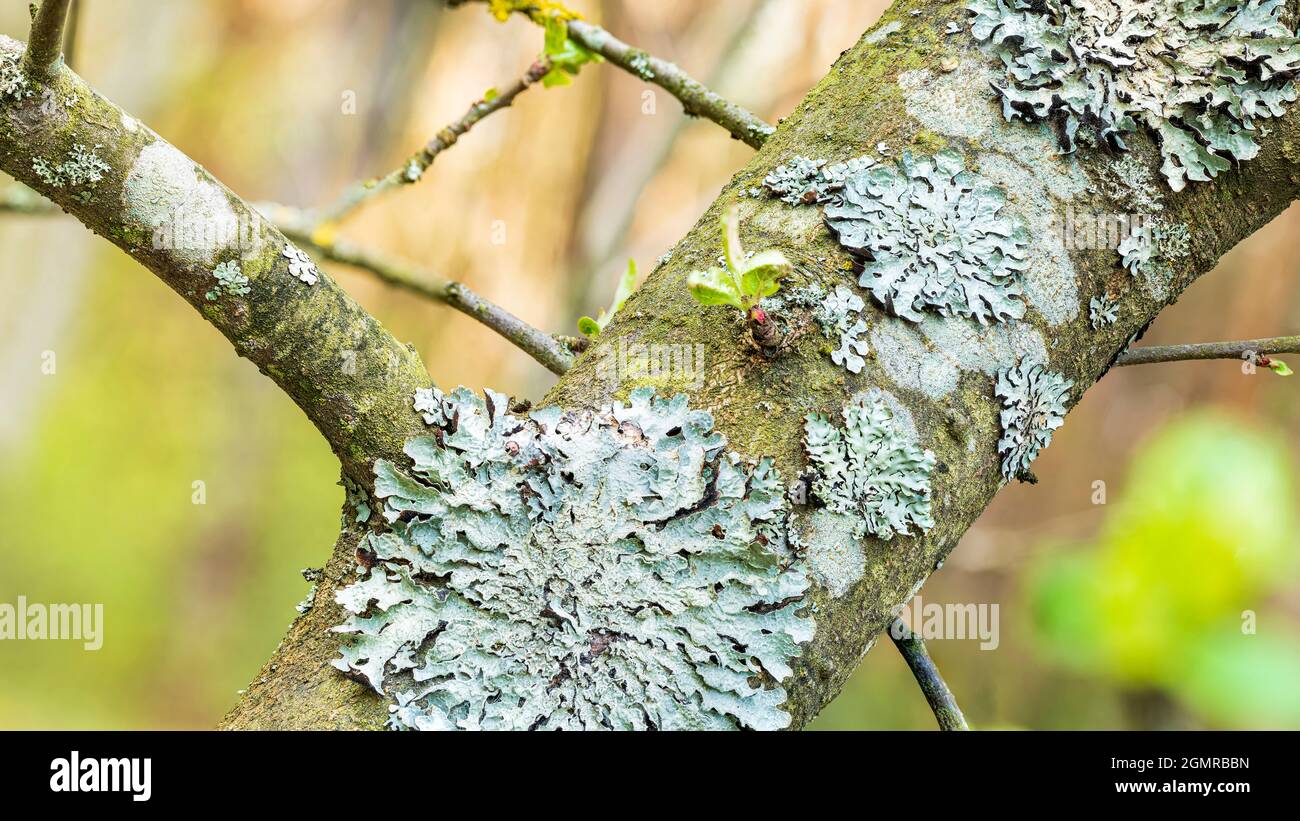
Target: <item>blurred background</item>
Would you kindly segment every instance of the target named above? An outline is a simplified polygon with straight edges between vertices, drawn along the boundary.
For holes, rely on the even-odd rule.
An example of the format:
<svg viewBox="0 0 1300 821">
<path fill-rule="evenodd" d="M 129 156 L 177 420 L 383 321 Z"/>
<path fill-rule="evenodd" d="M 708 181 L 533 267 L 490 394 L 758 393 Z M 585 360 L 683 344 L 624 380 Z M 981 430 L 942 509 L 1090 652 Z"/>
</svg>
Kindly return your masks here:
<svg viewBox="0 0 1300 821">
<path fill-rule="evenodd" d="M 330 451 L 298 410 L 154 277 L 67 217 L 0 217 L 0 601 L 104 603 L 104 648 L 88 653 L 76 642 L 0 642 L 0 728 L 210 728 L 274 649 L 309 586 L 298 573 L 328 556 L 343 495 Z M 982 651 L 978 640 L 931 641 L 931 652 L 977 728 L 1300 727 L 1300 590 L 1295 516 L 1300 382 L 1215 361 L 1117 369 L 1090 391 L 1035 467 L 1042 484 L 1007 488 L 922 591 L 925 602 L 998 604 L 999 647 Z M 542 33 L 523 19 L 498 24 L 479 6 L 449 12 L 430 0 L 83 0 L 76 68 L 99 89 L 201 163 L 244 198 L 308 206 L 326 204 L 350 182 L 389 171 L 478 97 L 519 77 L 541 49 Z M 751 154 L 714 124 L 685 120 L 675 100 L 610 66 L 589 66 L 571 86 L 529 92 L 440 158 L 422 182 L 365 207 L 341 233 L 452 276 L 546 330 L 573 333 L 576 318 L 607 305 L 629 256 L 648 272 Z M 888 4 L 880 0 L 577 0 L 571 5 L 633 44 L 672 60 L 770 121 L 786 115 Z M 1300 212 L 1293 208 L 1232 253 L 1158 320 L 1143 345 L 1276 335 L 1300 329 Z M 335 265 L 329 271 L 400 338 L 415 343 L 436 382 L 539 397 L 554 378 L 472 320 Z M 933 729 L 935 722 L 900 656 L 886 639 L 813 727 Z M 26 39 L 26 3 L 0 8 L 0 33 Z M 491 243 L 494 226 L 508 231 L 505 244 Z"/>
</svg>

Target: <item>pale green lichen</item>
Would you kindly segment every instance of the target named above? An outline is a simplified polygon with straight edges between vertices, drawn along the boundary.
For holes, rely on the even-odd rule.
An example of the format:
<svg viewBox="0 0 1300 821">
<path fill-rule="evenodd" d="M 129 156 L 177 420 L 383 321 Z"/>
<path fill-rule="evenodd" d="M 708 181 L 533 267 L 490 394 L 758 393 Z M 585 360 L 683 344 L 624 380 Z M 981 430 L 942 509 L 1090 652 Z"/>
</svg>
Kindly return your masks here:
<svg viewBox="0 0 1300 821">
<path fill-rule="evenodd" d="M 864 156 L 828 166 L 826 160 L 815 160 L 797 155 L 793 160 L 774 169 L 764 180 L 763 186 L 766 190 L 786 203 L 793 205 L 823 204 L 838 201 L 848 177 L 876 165 L 874 158 Z"/>
<path fill-rule="evenodd" d="M 1020 276 L 1027 266 L 1026 249 L 1029 237 L 1018 220 L 1000 213 L 1007 198 L 1001 189 L 966 170 L 962 156 L 948 149 L 930 158 L 918 159 L 906 152 L 898 166 L 881 166 L 858 172 L 847 179 L 840 201 L 826 206 L 825 221 L 845 248 L 866 260 L 858 283 L 869 290 L 876 300 L 899 317 L 919 323 L 925 311 L 974 319 L 983 324 L 1024 317 Z"/>
<path fill-rule="evenodd" d="M 62 162 L 53 163 L 41 157 L 32 158 L 32 169 L 43 182 L 54 188 L 85 188 L 101 181 L 105 173 L 110 170 L 110 166 L 96 154 L 96 150 L 103 146 L 97 145 L 89 149 L 81 144 L 74 144 Z"/>
<path fill-rule="evenodd" d="M 997 446 L 1002 459 L 1001 469 L 1004 480 L 1035 481 L 1029 467 L 1041 450 L 1049 444 L 1055 430 L 1063 424 L 1072 382 L 1060 374 L 1049 370 L 1044 362 L 1025 360 L 1018 365 L 1000 370 L 997 376 L 995 392 L 1002 403 L 1000 418 L 1002 436 Z"/>
<path fill-rule="evenodd" d="M 231 260 L 220 264 L 212 271 L 212 275 L 216 280 L 216 284 L 204 295 L 208 301 L 214 301 L 223 296 L 246 296 L 250 291 L 250 281 L 242 272 L 238 262 Z"/>
<path fill-rule="evenodd" d="M 788 333 L 792 327 L 786 312 L 796 308 L 805 310 L 819 326 L 825 337 L 836 345 L 828 351 L 834 363 L 855 374 L 863 370 L 870 347 L 865 337 L 868 327 L 862 315 L 865 302 L 845 286 L 839 286 L 830 294 L 818 283 L 814 282 L 809 285 L 793 288 L 762 300 L 760 305 L 773 320 L 780 323 L 784 332 Z"/>
<path fill-rule="evenodd" d="M 1104 294 L 1099 297 L 1090 298 L 1089 309 L 1089 320 L 1091 326 L 1095 331 L 1117 322 L 1119 304 Z"/>
<path fill-rule="evenodd" d="M 854 518 L 854 535 L 860 539 L 868 533 L 886 542 L 896 535 L 910 535 L 914 528 L 921 532 L 933 527 L 930 475 L 937 461 L 933 452 L 920 448 L 914 432 L 898 421 L 883 398 L 859 393 L 842 410 L 843 430 L 833 424 L 825 415 L 811 414 L 805 418 L 805 447 L 814 469 L 810 491 L 831 512 Z"/>
<path fill-rule="evenodd" d="M 15 100 L 21 100 L 32 96 L 33 92 L 29 86 L 28 80 L 18 60 L 4 53 L 0 58 L 0 98 L 7 98 Z"/>
<path fill-rule="evenodd" d="M 317 284 L 319 276 L 319 271 L 309 256 L 304 252 L 291 244 L 287 243 L 282 251 L 282 256 L 288 260 L 290 274 L 309 286 Z"/>
<path fill-rule="evenodd" d="M 389 697 L 392 727 L 426 729 L 613 729 L 782 728 L 790 723 L 781 682 L 792 676 L 790 661 L 813 634 L 813 621 L 800 615 L 809 584 L 786 540 L 787 505 L 779 476 L 768 460 L 751 465 L 728 451 L 709 414 L 688 408 L 684 395 L 664 402 L 645 390 L 595 412 L 548 408 L 517 418 L 507 411 L 507 397 L 488 391 L 482 398 L 462 388 L 450 394 L 421 390 L 414 404 L 432 430 L 407 442 L 410 469 L 377 462 L 375 496 L 383 500 L 388 532 L 367 535 L 359 548 L 361 578 L 335 597 L 353 616 L 338 630 L 355 636 L 335 663 Z"/>
<path fill-rule="evenodd" d="M 1297 95 L 1291 81 L 1300 71 L 1300 41 L 1282 21 L 1283 0 L 1190 1 L 1186 0 L 968 0 L 974 37 L 989 44 L 1005 65 L 1005 80 L 994 87 L 1002 97 L 1004 117 L 1057 123 L 1063 149 L 1072 152 L 1081 141 L 1125 149 L 1123 135 L 1144 127 L 1157 137 L 1164 162 L 1161 169 L 1173 191 L 1181 190 L 1189 180 L 1205 181 L 1258 153 L 1255 120 L 1280 116 Z"/>
</svg>

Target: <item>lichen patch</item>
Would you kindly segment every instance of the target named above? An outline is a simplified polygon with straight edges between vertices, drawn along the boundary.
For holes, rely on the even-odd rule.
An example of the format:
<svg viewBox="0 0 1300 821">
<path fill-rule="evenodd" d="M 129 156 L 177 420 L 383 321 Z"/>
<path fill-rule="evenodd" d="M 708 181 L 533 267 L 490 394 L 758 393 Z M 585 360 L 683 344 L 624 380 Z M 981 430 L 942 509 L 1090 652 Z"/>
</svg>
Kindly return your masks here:
<svg viewBox="0 0 1300 821">
<path fill-rule="evenodd" d="M 834 513 L 854 517 L 853 535 L 859 539 L 868 534 L 887 542 L 897 535 L 909 535 L 933 528 L 930 476 L 937 460 L 933 452 L 920 448 L 915 435 L 894 419 L 893 413 L 882 397 L 858 394 L 841 411 L 843 429 L 822 414 L 812 414 L 805 418 L 805 446 L 812 468 L 811 495 Z"/>
<path fill-rule="evenodd" d="M 1124 136 L 1143 128 L 1157 137 L 1164 162 L 1161 169 L 1173 191 L 1181 190 L 1190 181 L 1205 181 L 1258 153 L 1256 121 L 1281 116 L 1297 95 L 1291 81 L 1300 71 L 1300 40 L 1281 20 L 1282 0 L 1200 3 L 1179 0 L 969 0 L 972 33 L 1003 62 L 1005 73 L 996 85 L 1006 119 L 1056 123 L 1062 149 L 1073 152 L 1080 143 L 1125 148 Z"/>
<path fill-rule="evenodd" d="M 1004 191 L 966 169 L 964 160 L 956 151 L 943 151 L 931 158 L 905 153 L 898 165 L 879 166 L 857 172 L 846 179 L 840 202 L 827 205 L 824 212 L 827 224 L 845 248 L 866 260 L 858 283 L 895 316 L 920 322 L 925 312 L 976 319 L 981 324 L 1022 318 L 1026 309 L 1021 297 L 1020 276 L 1027 266 L 1026 249 L 1029 237 L 1020 223 L 1001 212 L 1007 200 Z"/>
<path fill-rule="evenodd" d="M 126 214 L 147 236 L 162 226 L 181 221 L 214 228 L 205 234 L 216 234 L 216 227 L 237 225 L 237 219 L 226 193 L 221 187 L 208 180 L 195 163 L 176 148 L 162 140 L 156 140 L 141 151 L 126 178 L 123 193 Z M 185 262 L 211 270 L 221 249 L 218 243 L 174 243 L 169 253 Z"/>
<path fill-rule="evenodd" d="M 888 376 L 900 387 L 918 391 L 932 399 L 940 399 L 952 393 L 958 386 L 963 373 L 970 372 L 994 375 L 999 369 L 1013 365 L 1025 356 L 1046 359 L 1046 346 L 1040 333 L 1028 323 L 1012 323 L 983 327 L 969 320 L 932 318 L 917 324 L 888 319 L 873 325 L 870 336 L 872 351 Z"/>
<path fill-rule="evenodd" d="M 505 397 L 490 391 L 479 397 L 462 388 L 451 394 L 422 390 L 415 401 L 431 432 L 406 442 L 411 468 L 378 462 L 374 495 L 383 500 L 388 532 L 365 537 L 359 580 L 336 595 L 352 616 L 339 630 L 352 636 L 335 666 L 360 677 L 391 700 L 391 726 L 424 729 L 613 729 L 782 728 L 790 723 L 781 682 L 792 676 L 790 661 L 813 634 L 813 621 L 802 614 L 809 584 L 800 561 L 787 543 L 785 489 L 770 461 L 750 463 L 727 451 L 709 413 L 688 409 L 685 396 L 662 402 L 645 390 L 595 412 L 544 409 L 520 418 L 509 414 Z"/>
</svg>

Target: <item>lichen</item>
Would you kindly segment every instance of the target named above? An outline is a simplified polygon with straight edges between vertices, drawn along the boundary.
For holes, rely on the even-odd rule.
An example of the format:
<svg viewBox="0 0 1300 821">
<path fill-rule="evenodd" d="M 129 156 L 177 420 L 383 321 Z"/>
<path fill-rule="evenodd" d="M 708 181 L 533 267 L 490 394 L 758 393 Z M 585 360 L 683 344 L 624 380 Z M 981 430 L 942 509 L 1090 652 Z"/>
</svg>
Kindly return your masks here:
<svg viewBox="0 0 1300 821">
<path fill-rule="evenodd" d="M 287 242 L 281 254 L 289 261 L 289 269 L 291 274 L 302 282 L 310 286 L 318 283 L 319 271 L 309 256 L 304 252 Z"/>
<path fill-rule="evenodd" d="M 790 660 L 813 635 L 813 621 L 800 615 L 809 583 L 785 536 L 788 510 L 780 477 L 767 459 L 753 465 L 728 452 L 708 413 L 690 409 L 684 396 L 658 401 L 646 390 L 594 412 L 547 408 L 519 418 L 508 413 L 506 397 L 488 390 L 482 398 L 462 388 L 450 394 L 428 389 L 416 395 L 415 406 L 432 430 L 405 443 L 410 469 L 378 461 L 375 487 L 389 530 L 366 536 L 359 548 L 359 580 L 338 592 L 337 599 L 353 616 L 337 630 L 354 636 L 335 663 L 389 697 L 392 727 L 425 729 L 780 728 L 790 723 L 781 682 L 791 676 Z"/>
<path fill-rule="evenodd" d="M 41 157 L 32 158 L 32 169 L 42 181 L 53 188 L 82 188 L 100 182 L 105 174 L 110 170 L 110 166 L 95 153 L 102 146 L 98 145 L 88 149 L 83 144 L 74 144 L 62 162 L 53 163 Z"/>
<path fill-rule="evenodd" d="M 1118 303 L 1104 294 L 1099 297 L 1091 298 L 1089 304 L 1089 319 L 1091 327 L 1096 330 L 1115 323 L 1118 317 Z"/>
<path fill-rule="evenodd" d="M 33 92 L 18 60 L 6 54 L 1 54 L 0 59 L 0 98 L 7 98 L 15 100 L 21 100 L 32 96 Z"/>
<path fill-rule="evenodd" d="M 1173 191 L 1181 190 L 1189 180 L 1208 181 L 1233 163 L 1257 156 L 1256 120 L 1280 116 L 1297 95 L 1291 81 L 1300 70 L 1300 40 L 1281 22 L 1283 0 L 1242 0 L 1238 2 L 1188 2 L 1184 0 L 968 0 L 974 37 L 988 44 L 1005 65 L 1005 79 L 996 85 L 1006 118 L 1057 123 L 1062 149 L 1071 152 L 1082 142 L 1125 149 L 1124 135 L 1143 127 L 1157 138 L 1164 161 L 1161 169 Z"/>
<path fill-rule="evenodd" d="M 815 321 L 826 338 L 835 344 L 828 351 L 833 362 L 854 374 L 860 373 L 865 365 L 865 357 L 871 350 L 865 337 L 868 327 L 862 315 L 865 302 L 845 286 L 839 286 L 830 294 L 818 282 L 805 286 L 796 287 L 762 300 L 760 305 L 770 317 L 782 324 L 784 332 L 790 332 L 792 323 L 786 315 L 793 309 L 801 309 Z"/>
<path fill-rule="evenodd" d="M 965 170 L 964 161 L 956 151 L 943 151 L 931 158 L 917 159 L 906 152 L 898 166 L 877 166 L 849 176 L 840 203 L 825 206 L 825 220 L 844 248 L 866 260 L 859 282 L 881 304 L 901 318 L 919 323 L 927 309 L 947 317 L 973 318 L 984 325 L 1024 316 L 1020 275 L 1027 268 L 1026 247 L 1029 237 L 1017 219 L 999 213 L 1007 199 L 1000 188 Z"/>
<path fill-rule="evenodd" d="M 933 452 L 920 448 L 914 433 L 896 419 L 884 398 L 863 393 L 856 396 L 842 409 L 843 430 L 835 426 L 824 414 L 811 414 L 805 418 L 805 446 L 814 470 L 810 489 L 813 496 L 834 513 L 852 517 L 857 539 L 869 534 L 887 542 L 897 535 L 910 535 L 914 528 L 923 532 L 933 527 L 930 475 L 937 461 Z"/>
<path fill-rule="evenodd" d="M 1025 359 L 1014 367 L 1004 368 L 998 372 L 995 393 L 1002 402 L 1000 420 L 1003 435 L 998 443 L 998 451 L 1002 458 L 1001 469 L 1005 482 L 1018 478 L 1024 481 L 1035 481 L 1028 468 L 1043 448 L 1049 444 L 1054 433 L 1063 423 L 1072 382 L 1060 374 L 1049 370 L 1044 362 Z"/>
<path fill-rule="evenodd" d="M 797 155 L 793 160 L 774 169 L 764 180 L 763 186 L 766 190 L 786 203 L 793 205 L 822 204 L 839 201 L 847 177 L 877 165 L 873 158 L 864 156 L 828 166 L 826 160 L 815 160 Z"/>
<path fill-rule="evenodd" d="M 231 260 L 219 264 L 211 273 L 217 282 L 204 296 L 209 301 L 214 301 L 225 295 L 236 296 L 244 296 L 250 292 L 250 281 L 242 272 L 238 262 Z"/>
</svg>

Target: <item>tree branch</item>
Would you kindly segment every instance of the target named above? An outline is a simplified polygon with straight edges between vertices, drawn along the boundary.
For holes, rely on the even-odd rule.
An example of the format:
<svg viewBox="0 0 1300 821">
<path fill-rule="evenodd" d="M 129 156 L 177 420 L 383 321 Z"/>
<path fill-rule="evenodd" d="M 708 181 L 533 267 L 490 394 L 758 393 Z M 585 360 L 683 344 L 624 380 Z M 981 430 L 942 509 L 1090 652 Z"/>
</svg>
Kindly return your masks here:
<svg viewBox="0 0 1300 821">
<path fill-rule="evenodd" d="M 172 288 L 292 398 L 320 430 L 354 481 L 369 483 L 374 458 L 401 459 L 403 441 L 422 426 L 410 403 L 415 391 L 429 384 L 428 374 L 415 351 L 400 343 L 333 281 L 322 274 L 311 286 L 292 273 L 284 253 L 288 240 L 276 227 L 212 177 L 206 170 L 93 89 L 66 66 L 57 65 L 44 83 L 60 105 L 48 105 L 41 96 L 0 100 L 0 168 L 63 208 L 66 212 L 128 253 Z M 214 231 L 212 240 L 195 244 L 160 236 L 160 225 L 182 218 Z M 217 264 L 238 264 L 248 292 L 211 298 Z M 23 44 L 0 35 L 0 54 L 16 60 L 24 53 Z M 238 236 L 216 238 L 215 229 L 239 225 Z"/>
<path fill-rule="evenodd" d="M 726 128 L 732 136 L 757 150 L 776 129 L 760 118 L 716 93 L 674 64 L 625 43 L 603 28 L 579 19 L 567 21 L 569 39 L 641 79 L 661 87 L 680 101 L 687 115 L 706 118 Z M 537 6 L 521 5 L 511 10 L 529 17 L 535 23 L 541 24 L 547 12 Z M 453 7 L 485 0 L 446 0 Z"/>
<path fill-rule="evenodd" d="M 1234 359 L 1244 359 L 1253 355 L 1261 357 L 1282 353 L 1300 353 L 1300 335 L 1249 340 L 1146 347 L 1127 351 L 1116 360 L 1115 366 L 1123 366 L 1195 360 Z"/>
<path fill-rule="evenodd" d="M 896 618 L 887 631 L 918 682 L 933 712 L 941 730 L 948 731 L 968 730 L 969 726 L 950 689 L 946 684 L 929 654 L 924 641 L 913 634 L 911 630 Z"/>
<path fill-rule="evenodd" d="M 441 130 L 422 148 L 414 154 L 400 167 L 384 176 L 356 185 L 344 192 L 336 202 L 320 211 L 317 218 L 320 223 L 338 222 L 369 199 L 392 189 L 417 182 L 440 154 L 452 146 L 481 120 L 494 113 L 510 107 L 516 98 L 539 81 L 551 68 L 549 61 L 542 60 L 534 63 L 522 77 L 508 88 L 490 99 L 482 99 L 472 104 L 465 114 Z"/>
<path fill-rule="evenodd" d="M 276 204 L 260 204 L 259 208 L 290 238 L 313 247 L 325 258 L 367 271 L 388 284 L 449 306 L 476 320 L 501 335 L 556 375 L 561 375 L 570 368 L 575 358 L 571 347 L 520 319 L 505 309 L 480 296 L 461 283 L 443 278 L 432 272 L 364 248 L 346 240 L 333 238 L 313 226 L 309 218 L 300 211 Z"/>
<path fill-rule="evenodd" d="M 584 349 L 583 343 L 570 337 L 552 336 L 530 325 L 503 308 L 480 296 L 461 283 L 443 278 L 432 272 L 368 249 L 343 239 L 327 239 L 307 214 L 298 209 L 276 203 L 258 203 L 253 206 L 290 239 L 313 248 L 326 258 L 364 271 L 393 286 L 452 307 L 493 330 L 528 354 L 553 373 L 561 375 L 572 365 L 575 352 Z M 57 206 L 25 186 L 13 185 L 0 191 L 0 212 L 33 215 L 52 215 L 60 212 Z"/>
<path fill-rule="evenodd" d="M 68 12 L 69 0 L 44 0 L 33 21 L 27 50 L 23 58 L 26 70 L 36 78 L 43 78 L 49 75 L 57 65 L 62 50 L 64 30 Z"/>
</svg>

